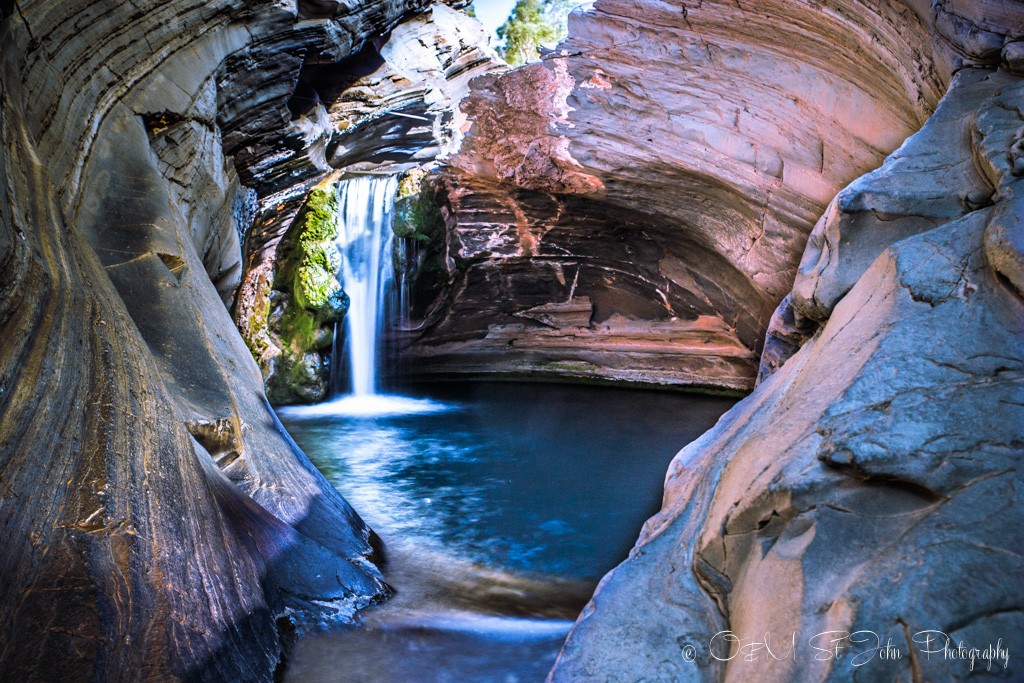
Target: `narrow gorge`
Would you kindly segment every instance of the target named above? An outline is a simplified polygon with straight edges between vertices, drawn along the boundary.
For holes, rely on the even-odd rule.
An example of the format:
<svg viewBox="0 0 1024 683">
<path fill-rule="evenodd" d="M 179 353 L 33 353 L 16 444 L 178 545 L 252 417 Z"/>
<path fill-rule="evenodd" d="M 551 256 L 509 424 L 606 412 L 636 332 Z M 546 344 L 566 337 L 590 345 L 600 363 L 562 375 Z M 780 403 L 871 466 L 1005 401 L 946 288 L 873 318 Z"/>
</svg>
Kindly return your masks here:
<svg viewBox="0 0 1024 683">
<path fill-rule="evenodd" d="M 614 0 L 480 0 L 88 1 L 0 0 L 0 530 L 0 679 L 15 681 L 934 681 L 1024 677 L 1024 534 L 1019 463 L 1024 454 L 1024 3 L 1020 0 Z M 539 38 L 520 67 L 505 64 L 527 23 Z M 490 16 L 510 17 L 493 37 Z"/>
</svg>

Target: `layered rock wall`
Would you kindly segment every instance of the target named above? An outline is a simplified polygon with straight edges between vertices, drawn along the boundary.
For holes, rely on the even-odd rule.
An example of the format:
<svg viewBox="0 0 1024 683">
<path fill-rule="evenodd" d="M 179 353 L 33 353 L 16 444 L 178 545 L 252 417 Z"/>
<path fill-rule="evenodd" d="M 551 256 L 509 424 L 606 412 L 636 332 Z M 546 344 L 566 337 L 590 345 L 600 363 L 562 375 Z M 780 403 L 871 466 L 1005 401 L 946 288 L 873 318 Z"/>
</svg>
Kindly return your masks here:
<svg viewBox="0 0 1024 683">
<path fill-rule="evenodd" d="M 364 3 L 112 2 L 0 2 L 0 373 L 0 523 L 6 548 L 0 557 L 0 668 L 6 678 L 22 680 L 269 680 L 280 648 L 277 617 L 290 614 L 294 622 L 343 617 L 387 592 L 372 562 L 372 533 L 288 437 L 266 402 L 260 373 L 226 309 L 242 276 L 239 237 L 261 202 L 324 172 L 316 124 L 288 107 L 305 64 L 337 62 L 423 6 L 415 0 Z"/>
<path fill-rule="evenodd" d="M 935 51 L 955 73 L 948 91 L 927 123 L 877 168 L 838 193 L 813 231 L 793 287 L 774 316 L 758 388 L 676 458 L 668 471 L 663 510 L 647 522 L 629 559 L 605 577 L 568 638 L 550 680 L 962 680 L 982 674 L 1019 679 L 1022 665 L 1011 653 L 1023 649 L 1021 597 L 1020 459 L 1024 456 L 1024 218 L 1024 67 L 1019 58 L 1024 32 L 1024 7 L 1019 3 L 933 3 Z"/>
<path fill-rule="evenodd" d="M 783 0 L 755 3 L 600 0 L 571 14 L 569 38 L 539 63 L 477 80 L 463 107 L 465 139 L 443 173 L 451 284 L 419 324 L 409 350 L 411 372 L 433 374 L 456 372 L 564 375 L 746 390 L 753 385 L 764 333 L 774 308 L 789 290 L 805 240 L 827 204 L 843 186 L 878 163 L 926 120 L 946 87 L 949 55 L 934 57 L 927 10 L 889 2 L 836 1 L 811 5 Z"/>
<path fill-rule="evenodd" d="M 329 362 L 338 310 L 327 315 L 296 300 L 289 276 L 294 243 L 301 242 L 306 223 L 298 214 L 311 186 L 322 182 L 322 191 L 330 192 L 342 173 L 400 173 L 431 162 L 440 151 L 451 146 L 458 131 L 453 124 L 453 107 L 467 92 L 470 79 L 505 66 L 489 46 L 482 26 L 463 12 L 441 4 L 403 22 L 338 64 L 308 59 L 302 64 L 288 107 L 294 118 L 283 130 L 271 127 L 255 148 L 259 162 L 251 171 L 259 199 L 254 227 L 248 234 L 244 275 L 234 311 L 236 321 L 260 365 L 273 401 L 278 404 L 322 400 L 328 395 L 330 371 Z M 252 156 L 244 146 L 238 156 L 245 162 Z"/>
</svg>

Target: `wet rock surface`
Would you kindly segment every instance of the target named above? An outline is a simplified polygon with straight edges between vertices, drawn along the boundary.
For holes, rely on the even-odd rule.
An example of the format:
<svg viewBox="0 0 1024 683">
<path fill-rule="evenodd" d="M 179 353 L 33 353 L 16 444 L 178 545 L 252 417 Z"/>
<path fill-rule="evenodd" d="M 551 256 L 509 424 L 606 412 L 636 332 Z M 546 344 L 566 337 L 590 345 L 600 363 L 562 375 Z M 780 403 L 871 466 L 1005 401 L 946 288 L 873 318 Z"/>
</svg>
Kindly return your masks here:
<svg viewBox="0 0 1024 683">
<path fill-rule="evenodd" d="M 459 133 L 453 118 L 453 107 L 467 92 L 470 79 L 505 66 L 488 45 L 483 28 L 467 14 L 440 3 L 375 36 L 340 62 L 307 54 L 293 75 L 293 89 L 286 101 L 290 122 L 268 122 L 251 133 L 252 121 L 229 125 L 238 129 L 236 163 L 246 168 L 259 198 L 256 218 L 247 236 L 244 272 L 234 308 L 234 317 L 249 346 L 253 348 L 275 404 L 318 401 L 327 396 L 332 326 L 319 329 L 329 337 L 322 343 L 296 342 L 294 319 L 316 314 L 322 324 L 324 316 L 295 303 L 289 279 L 290 245 L 303 230 L 301 208 L 308 203 L 310 189 L 319 184 L 326 192 L 344 173 L 399 173 L 425 164 L 454 143 Z M 279 69 L 274 52 L 267 57 L 274 64 L 250 63 L 254 58 L 246 54 L 246 68 Z M 249 75 L 233 75 L 232 92 L 251 86 Z M 229 99 L 231 110 L 248 111 Z"/>
<path fill-rule="evenodd" d="M 272 296 L 277 249 L 310 189 L 337 168 L 368 171 L 363 159 L 399 169 L 463 139 L 444 170 L 416 195 L 432 201 L 430 244 L 430 283 L 403 338 L 417 372 L 551 376 L 741 390 L 759 388 L 673 462 L 662 511 L 649 521 L 630 558 L 606 578 L 574 627 L 552 679 L 781 680 L 968 676 L 945 660 L 915 657 L 917 632 L 934 629 L 979 647 L 998 642 L 1020 653 L 1020 489 L 1024 264 L 1024 58 L 1021 4 L 1010 0 L 690 2 L 602 0 L 570 20 L 571 37 L 541 63 L 478 79 L 460 112 L 447 114 L 471 75 L 493 70 L 463 23 L 444 7 L 428 19 L 400 23 L 425 8 L 418 0 L 361 3 L 83 2 L 0 2 L 0 530 L 0 670 L 13 679 L 269 680 L 278 663 L 282 614 L 299 623 L 344 618 L 388 593 L 373 558 L 373 534 L 288 437 L 266 402 L 261 372 L 247 348 Z M 723 629 L 754 639 L 769 631 L 802 643 L 827 630 L 871 632 L 908 654 L 855 671 L 853 661 L 796 656 L 779 663 L 710 657 L 710 639 Z M 419 44 L 405 55 L 394 36 Z"/>
</svg>

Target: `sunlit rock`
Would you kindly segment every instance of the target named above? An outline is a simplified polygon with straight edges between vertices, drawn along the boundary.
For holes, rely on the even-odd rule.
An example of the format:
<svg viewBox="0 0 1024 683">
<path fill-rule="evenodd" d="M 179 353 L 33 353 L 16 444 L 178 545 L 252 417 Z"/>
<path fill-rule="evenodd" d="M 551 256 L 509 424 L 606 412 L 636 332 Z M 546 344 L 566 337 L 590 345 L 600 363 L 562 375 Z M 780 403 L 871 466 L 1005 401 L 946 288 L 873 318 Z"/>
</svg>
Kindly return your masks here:
<svg viewBox="0 0 1024 683">
<path fill-rule="evenodd" d="M 1022 542 L 1019 460 L 1024 454 L 1024 304 L 1021 295 L 1022 174 L 1014 170 L 1024 123 L 1024 80 L 995 66 L 999 59 L 990 31 L 965 27 L 960 19 L 958 33 L 971 41 L 939 48 L 993 60 L 989 68 L 961 67 L 932 118 L 880 166 L 838 194 L 813 232 L 793 288 L 772 321 L 759 387 L 706 434 L 681 452 L 668 471 L 663 509 L 648 522 L 628 560 L 607 576 L 577 622 L 552 673 L 552 680 L 608 679 L 729 680 L 963 680 L 983 670 L 1010 679 L 1021 677 L 1020 663 L 1008 654 L 1024 649 L 1018 577 L 1024 569 L 1018 549 Z M 1000 30 L 1016 38 L 1024 25 L 1022 6 L 980 2 L 1002 21 Z"/>
<path fill-rule="evenodd" d="M 228 141 L 229 149 L 238 149 L 235 162 L 245 166 L 260 199 L 258 213 L 248 234 L 246 264 L 234 311 L 235 320 L 258 360 L 275 404 L 318 401 L 327 397 L 334 318 L 301 309 L 290 283 L 288 262 L 303 229 L 302 207 L 308 203 L 308 190 L 320 182 L 327 192 L 340 173 L 363 172 L 396 173 L 423 165 L 457 142 L 459 131 L 453 109 L 466 93 L 470 79 L 505 66 L 493 51 L 480 24 L 464 13 L 440 3 L 398 24 L 387 34 L 378 35 L 340 63 L 307 56 L 292 75 L 296 79 L 286 104 L 293 120 L 254 134 L 243 135 L 253 124 L 248 118 L 230 126 L 241 131 Z M 311 330 L 302 340 L 293 322 L 301 318 Z M 240 75 L 233 89 L 245 87 L 252 76 Z M 259 66 L 271 72 L 279 67 L 275 62 Z"/>
<path fill-rule="evenodd" d="M 823 210 L 842 187 L 876 165 L 926 120 L 943 92 L 948 72 L 932 58 L 929 13 L 897 4 L 845 0 L 813 4 L 782 1 L 763 3 L 600 0 L 571 14 L 568 38 L 540 63 L 477 79 L 461 109 L 465 139 L 441 174 L 452 282 L 418 324 L 409 352 L 409 371 L 424 374 L 496 372 L 517 375 L 563 375 L 745 390 L 753 385 L 761 344 L 773 310 L 789 290 L 806 239 Z M 540 305 L 576 306 L 586 300 L 593 307 L 589 325 L 559 332 L 523 313 Z"/>
</svg>

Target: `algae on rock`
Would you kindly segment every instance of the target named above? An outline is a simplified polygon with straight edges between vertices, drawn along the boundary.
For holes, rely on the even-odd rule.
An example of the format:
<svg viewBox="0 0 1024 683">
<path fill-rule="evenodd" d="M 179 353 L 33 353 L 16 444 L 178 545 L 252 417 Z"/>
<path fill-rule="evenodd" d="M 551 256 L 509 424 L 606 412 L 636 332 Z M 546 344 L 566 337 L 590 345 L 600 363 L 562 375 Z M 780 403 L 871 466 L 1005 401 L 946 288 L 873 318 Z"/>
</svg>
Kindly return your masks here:
<svg viewBox="0 0 1024 683">
<path fill-rule="evenodd" d="M 316 402 L 327 398 L 330 388 L 330 358 L 337 322 L 343 318 L 350 304 L 340 281 L 341 256 L 335 243 L 338 236 L 338 199 L 333 180 L 312 189 L 293 223 L 282 239 L 271 279 L 265 283 L 248 319 L 239 323 L 250 349 L 263 371 L 268 398 L 275 405 Z M 422 169 L 415 169 L 404 175 L 399 184 L 392 227 L 396 236 L 395 273 L 405 273 L 412 317 L 422 319 L 450 278 L 445 245 L 446 226 L 442 208 L 446 198 L 434 175 Z"/>
<path fill-rule="evenodd" d="M 398 251 L 395 258 L 396 270 L 405 273 L 409 294 L 409 313 L 412 318 L 419 319 L 424 317 L 437 296 L 450 279 L 450 271 L 446 258 L 446 224 L 441 208 L 444 201 L 444 193 L 438 182 L 437 176 L 424 169 L 415 169 L 406 173 L 399 182 L 395 203 L 394 219 L 392 228 L 404 248 Z"/>
<path fill-rule="evenodd" d="M 339 281 L 341 262 L 336 246 L 338 202 L 333 183 L 327 183 L 310 190 L 302 209 L 282 240 L 280 251 L 282 258 L 277 262 L 272 281 L 266 288 L 266 300 L 254 308 L 255 313 L 247 322 L 247 341 L 263 372 L 269 400 L 277 405 L 324 400 L 329 392 L 330 350 L 334 340 L 335 323 L 347 312 L 348 299 Z"/>
</svg>

